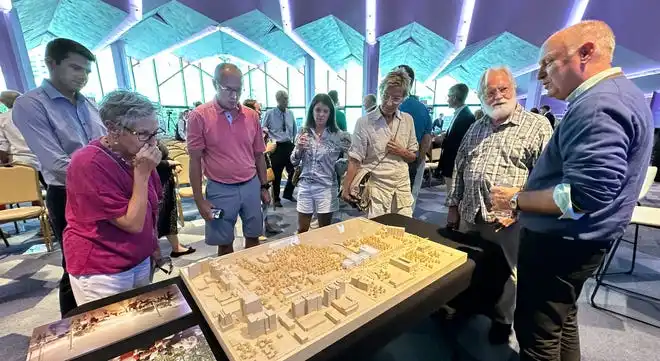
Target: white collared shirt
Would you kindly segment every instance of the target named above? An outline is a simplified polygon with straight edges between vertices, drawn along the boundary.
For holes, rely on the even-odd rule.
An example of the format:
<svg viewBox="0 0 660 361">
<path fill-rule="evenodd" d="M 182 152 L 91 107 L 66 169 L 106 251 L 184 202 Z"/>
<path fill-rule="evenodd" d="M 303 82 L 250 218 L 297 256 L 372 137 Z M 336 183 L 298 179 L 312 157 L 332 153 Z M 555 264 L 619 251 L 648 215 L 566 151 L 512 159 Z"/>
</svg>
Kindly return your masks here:
<svg viewBox="0 0 660 361">
<path fill-rule="evenodd" d="M 12 163 L 22 163 L 30 165 L 39 170 L 40 166 L 36 156 L 32 152 L 27 145 L 21 133 L 12 122 L 12 112 L 10 111 L 0 114 L 0 150 L 9 153 Z"/>
</svg>

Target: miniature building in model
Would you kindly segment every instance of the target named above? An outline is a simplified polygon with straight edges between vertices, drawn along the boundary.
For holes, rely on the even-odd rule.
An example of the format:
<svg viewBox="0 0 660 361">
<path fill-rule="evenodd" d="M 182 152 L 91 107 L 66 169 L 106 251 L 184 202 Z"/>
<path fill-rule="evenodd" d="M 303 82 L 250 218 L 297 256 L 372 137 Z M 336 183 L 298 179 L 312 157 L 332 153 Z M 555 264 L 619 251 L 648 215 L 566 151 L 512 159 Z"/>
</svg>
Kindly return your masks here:
<svg viewBox="0 0 660 361">
<path fill-rule="evenodd" d="M 302 297 L 297 297 L 290 302 L 292 302 L 291 311 L 294 318 L 296 318 L 301 317 L 305 315 L 305 301 Z"/>
<path fill-rule="evenodd" d="M 317 293 L 313 293 L 304 297 L 306 306 L 306 314 L 317 311 L 320 309 L 321 305 L 321 295 Z"/>
<path fill-rule="evenodd" d="M 258 337 L 264 334 L 269 333 L 277 329 L 277 325 L 275 313 L 271 311 L 266 311 L 253 314 L 247 315 L 248 335 L 251 337 Z"/>
<path fill-rule="evenodd" d="M 343 298 L 337 299 L 331 302 L 331 305 L 335 308 L 342 314 L 346 316 L 350 315 L 352 313 L 358 309 L 358 303 L 347 297 Z"/>
<path fill-rule="evenodd" d="M 409 272 L 413 269 L 414 265 L 414 263 L 404 257 L 394 257 L 390 259 L 390 264 L 391 264 L 399 268 L 404 271 Z"/>
<path fill-rule="evenodd" d="M 373 282 L 371 279 L 365 276 L 360 275 L 356 275 L 351 278 L 351 284 L 357 288 L 364 291 L 367 291 L 369 287 Z"/>
<path fill-rule="evenodd" d="M 241 297 L 241 309 L 243 316 L 247 316 L 254 313 L 261 312 L 263 308 L 260 298 L 254 293 L 251 292 L 246 294 Z"/>
<path fill-rule="evenodd" d="M 227 313 L 225 309 L 220 309 L 219 313 L 218 314 L 218 322 L 220 325 L 221 329 L 225 330 L 229 328 L 233 325 L 233 319 L 231 314 Z"/>
</svg>

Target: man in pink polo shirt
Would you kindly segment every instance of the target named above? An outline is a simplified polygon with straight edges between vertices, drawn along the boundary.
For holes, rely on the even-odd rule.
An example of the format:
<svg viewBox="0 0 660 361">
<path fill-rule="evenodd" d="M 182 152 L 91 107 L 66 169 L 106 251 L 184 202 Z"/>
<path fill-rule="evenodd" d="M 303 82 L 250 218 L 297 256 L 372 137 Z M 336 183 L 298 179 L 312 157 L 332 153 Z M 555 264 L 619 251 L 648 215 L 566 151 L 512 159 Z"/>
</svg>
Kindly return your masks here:
<svg viewBox="0 0 660 361">
<path fill-rule="evenodd" d="M 194 109 L 189 116 L 187 134 L 187 142 L 190 155 L 190 179 L 195 201 L 201 215 L 206 221 L 206 244 L 218 246 L 218 256 L 233 252 L 234 229 L 237 217 L 241 216 L 246 247 L 256 246 L 263 228 L 261 202 L 270 203 L 269 186 L 267 180 L 264 154 L 265 148 L 258 114 L 252 109 L 243 106 L 238 102 L 242 91 L 242 73 L 234 64 L 224 63 L 215 68 L 214 83 L 217 93 L 215 99 Z M 205 196 L 202 191 L 202 168 L 204 176 L 208 179 Z"/>
</svg>

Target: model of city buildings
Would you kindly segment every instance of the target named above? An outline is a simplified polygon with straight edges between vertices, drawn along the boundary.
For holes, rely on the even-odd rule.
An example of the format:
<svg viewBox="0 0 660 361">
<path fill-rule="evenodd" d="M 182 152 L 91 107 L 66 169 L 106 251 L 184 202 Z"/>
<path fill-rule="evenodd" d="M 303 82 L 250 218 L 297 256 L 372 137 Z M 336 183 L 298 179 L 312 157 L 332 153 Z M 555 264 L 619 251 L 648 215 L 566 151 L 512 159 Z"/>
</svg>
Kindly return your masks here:
<svg viewBox="0 0 660 361">
<path fill-rule="evenodd" d="M 405 232 L 403 228 L 386 226 L 361 218 L 357 218 L 280 241 L 266 244 L 222 257 L 203 260 L 182 270 L 182 276 L 227 355 L 232 361 L 253 360 L 303 360 L 308 358 L 403 300 L 440 278 L 466 261 L 467 254 Z"/>
</svg>

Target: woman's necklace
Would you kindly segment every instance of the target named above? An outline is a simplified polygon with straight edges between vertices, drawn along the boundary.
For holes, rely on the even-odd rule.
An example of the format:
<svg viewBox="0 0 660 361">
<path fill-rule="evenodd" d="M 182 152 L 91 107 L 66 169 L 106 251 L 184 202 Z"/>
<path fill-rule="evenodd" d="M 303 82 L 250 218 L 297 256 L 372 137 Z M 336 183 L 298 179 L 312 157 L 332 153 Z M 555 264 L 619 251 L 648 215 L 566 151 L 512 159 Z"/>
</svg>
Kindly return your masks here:
<svg viewBox="0 0 660 361">
<path fill-rule="evenodd" d="M 113 149 L 110 143 L 107 138 L 108 137 L 105 137 L 101 138 L 101 143 L 108 149 L 117 157 L 127 165 L 131 168 L 133 164 L 132 160 L 128 160 L 125 158 L 118 152 Z"/>
</svg>

